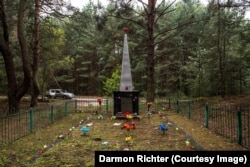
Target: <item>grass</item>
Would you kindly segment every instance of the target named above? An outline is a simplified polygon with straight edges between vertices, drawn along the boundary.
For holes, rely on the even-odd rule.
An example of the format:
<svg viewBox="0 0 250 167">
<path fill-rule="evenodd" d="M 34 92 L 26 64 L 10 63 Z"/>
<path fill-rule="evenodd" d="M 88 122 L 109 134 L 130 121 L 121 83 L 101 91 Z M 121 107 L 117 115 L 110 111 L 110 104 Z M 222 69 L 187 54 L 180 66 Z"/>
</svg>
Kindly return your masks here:
<svg viewBox="0 0 250 167">
<path fill-rule="evenodd" d="M 38 167 L 42 166 L 46 167 L 67 166 L 94 166 L 94 154 L 95 150 L 166 150 L 213 150 L 247 150 L 225 138 L 218 136 L 202 126 L 196 123 L 191 121 L 184 117 L 171 111 L 167 111 L 161 117 L 156 113 L 147 118 L 146 113 L 141 113 L 141 120 L 136 120 L 136 129 L 131 129 L 129 132 L 121 126 L 128 121 L 126 120 L 112 120 L 110 115 L 104 115 L 103 120 L 99 120 L 96 115 L 91 112 L 78 113 L 72 114 L 67 117 L 60 120 L 55 123 L 36 132 L 9 145 L 5 145 L 0 152 L 0 166 L 27 166 Z M 168 124 L 168 130 L 166 134 L 158 130 L 158 125 L 164 122 Z M 91 131 L 84 135 L 79 129 L 89 123 L 94 123 L 90 127 Z M 124 141 L 129 134 L 132 138 L 131 142 Z M 114 123 L 120 123 L 120 126 L 114 126 Z M 88 116 L 91 120 L 86 120 Z M 189 139 L 190 144 L 186 144 Z M 46 144 L 47 148 L 43 148 Z M 41 152 L 45 149 L 44 153 Z"/>
</svg>

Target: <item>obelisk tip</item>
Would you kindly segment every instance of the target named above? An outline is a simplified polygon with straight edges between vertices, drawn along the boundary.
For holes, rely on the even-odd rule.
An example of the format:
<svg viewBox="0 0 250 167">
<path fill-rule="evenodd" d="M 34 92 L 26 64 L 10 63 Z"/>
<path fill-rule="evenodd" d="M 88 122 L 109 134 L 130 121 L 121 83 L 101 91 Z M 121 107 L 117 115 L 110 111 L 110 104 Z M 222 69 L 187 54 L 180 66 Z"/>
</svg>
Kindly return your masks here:
<svg viewBox="0 0 250 167">
<path fill-rule="evenodd" d="M 126 33 L 127 33 L 129 29 L 127 28 L 129 27 L 123 27 L 123 31 Z"/>
</svg>

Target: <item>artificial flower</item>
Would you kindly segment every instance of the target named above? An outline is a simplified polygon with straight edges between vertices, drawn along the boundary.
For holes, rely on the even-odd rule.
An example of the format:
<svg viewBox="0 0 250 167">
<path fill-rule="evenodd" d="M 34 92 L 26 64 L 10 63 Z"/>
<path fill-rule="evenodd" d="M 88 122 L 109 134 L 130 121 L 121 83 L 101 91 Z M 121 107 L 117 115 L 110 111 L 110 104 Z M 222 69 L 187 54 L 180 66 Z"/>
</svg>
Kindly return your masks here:
<svg viewBox="0 0 250 167">
<path fill-rule="evenodd" d="M 130 136 L 129 136 L 125 138 L 126 143 L 127 142 L 131 142 L 132 141 L 132 137 Z"/>
<path fill-rule="evenodd" d="M 82 131 L 84 135 L 85 134 L 89 132 L 90 130 L 91 129 L 85 126 L 84 125 L 81 129 L 81 133 Z"/>
<path fill-rule="evenodd" d="M 97 100 L 100 106 L 102 104 L 102 100 L 101 97 L 98 97 Z"/>
<path fill-rule="evenodd" d="M 152 102 L 147 102 L 147 107 L 150 108 L 152 104 Z"/>
</svg>

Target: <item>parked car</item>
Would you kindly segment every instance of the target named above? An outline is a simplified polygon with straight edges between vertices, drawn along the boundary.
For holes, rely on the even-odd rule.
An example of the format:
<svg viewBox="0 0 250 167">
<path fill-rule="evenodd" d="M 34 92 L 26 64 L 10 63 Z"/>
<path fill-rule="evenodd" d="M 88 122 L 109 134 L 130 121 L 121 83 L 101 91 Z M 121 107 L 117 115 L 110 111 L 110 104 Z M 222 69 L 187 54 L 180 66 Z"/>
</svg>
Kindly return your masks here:
<svg viewBox="0 0 250 167">
<path fill-rule="evenodd" d="M 49 98 L 56 98 L 60 97 L 64 99 L 72 99 L 74 96 L 74 94 L 66 91 L 67 90 L 59 89 L 48 89 L 50 90 L 46 91 L 46 96 Z"/>
</svg>

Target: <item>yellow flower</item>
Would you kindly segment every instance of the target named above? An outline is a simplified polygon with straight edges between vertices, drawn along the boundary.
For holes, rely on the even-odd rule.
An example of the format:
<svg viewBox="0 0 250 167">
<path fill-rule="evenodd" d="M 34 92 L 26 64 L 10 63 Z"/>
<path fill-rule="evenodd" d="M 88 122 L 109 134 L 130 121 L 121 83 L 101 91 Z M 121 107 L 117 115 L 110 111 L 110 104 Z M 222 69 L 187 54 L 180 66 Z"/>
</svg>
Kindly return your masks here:
<svg viewBox="0 0 250 167">
<path fill-rule="evenodd" d="M 132 141 L 132 137 L 130 136 L 129 136 L 125 138 L 126 143 L 127 142 L 131 142 Z"/>
<path fill-rule="evenodd" d="M 131 114 L 129 114 L 125 117 L 127 117 L 127 119 L 131 120 L 133 117 Z"/>
<path fill-rule="evenodd" d="M 186 145 L 189 146 L 190 144 L 191 143 L 187 140 L 186 142 L 185 140 Z"/>
</svg>

